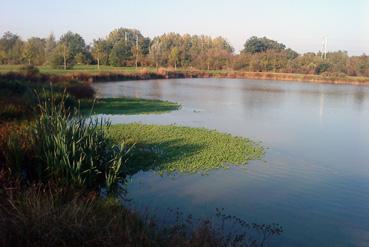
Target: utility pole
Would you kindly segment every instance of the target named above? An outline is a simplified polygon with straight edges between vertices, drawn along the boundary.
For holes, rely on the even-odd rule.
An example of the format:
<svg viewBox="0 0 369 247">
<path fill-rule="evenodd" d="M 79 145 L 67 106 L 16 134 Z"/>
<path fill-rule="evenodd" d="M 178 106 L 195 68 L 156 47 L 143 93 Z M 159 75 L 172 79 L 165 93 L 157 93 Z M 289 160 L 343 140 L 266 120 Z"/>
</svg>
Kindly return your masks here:
<svg viewBox="0 0 369 247">
<path fill-rule="evenodd" d="M 138 58 L 139 50 L 138 39 L 138 35 L 136 35 L 136 58 L 135 65 L 137 70 L 138 64 Z"/>
<path fill-rule="evenodd" d="M 324 37 L 322 43 L 321 58 L 325 60 L 326 58 L 327 60 L 327 45 L 328 41 L 327 37 Z"/>
</svg>

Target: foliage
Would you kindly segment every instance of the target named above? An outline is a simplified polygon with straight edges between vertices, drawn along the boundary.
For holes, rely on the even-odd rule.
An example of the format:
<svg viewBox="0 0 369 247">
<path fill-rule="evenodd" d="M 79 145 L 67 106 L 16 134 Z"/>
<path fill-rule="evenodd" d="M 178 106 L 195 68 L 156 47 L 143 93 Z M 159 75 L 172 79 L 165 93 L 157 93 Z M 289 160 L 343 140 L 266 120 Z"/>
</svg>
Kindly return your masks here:
<svg viewBox="0 0 369 247">
<path fill-rule="evenodd" d="M 65 185 L 69 185 L 86 188 L 99 190 L 103 188 L 111 190 L 117 187 L 121 177 L 124 159 L 126 152 L 123 146 L 118 146 L 113 144 L 106 135 L 103 128 L 108 124 L 102 120 L 89 120 L 81 117 L 78 112 L 68 113 L 62 104 L 57 104 L 52 95 L 49 101 L 45 102 L 40 105 L 41 115 L 36 119 L 31 136 L 36 145 L 36 158 L 34 167 L 25 171 L 32 180 L 45 182 L 49 180 Z"/>
<path fill-rule="evenodd" d="M 83 54 L 84 53 L 86 49 L 86 45 L 84 40 L 79 34 L 75 33 L 69 31 L 61 36 L 60 41 L 60 43 L 64 44 L 67 48 L 68 46 L 68 51 L 70 54 L 70 56 L 74 57 L 81 53 Z"/>
<path fill-rule="evenodd" d="M 87 46 L 83 38 L 78 33 L 66 32 L 57 42 L 52 34 L 45 38 L 33 37 L 24 42 L 18 35 L 8 32 L 4 33 L 0 41 L 0 64 L 25 64 L 42 65 L 46 64 L 54 68 L 54 73 L 62 73 L 59 69 L 70 69 L 79 64 L 97 64 L 100 71 L 102 66 L 150 66 L 158 69 L 162 67 L 170 67 L 186 69 L 217 70 L 242 70 L 252 72 L 267 72 L 326 75 L 335 77 L 350 76 L 369 77 L 369 57 L 364 54 L 360 56 L 350 56 L 344 51 L 329 52 L 326 58 L 323 58 L 321 52 L 300 54 L 277 41 L 264 37 L 252 37 L 247 40 L 242 51 L 238 54 L 234 54 L 234 48 L 222 37 L 213 38 L 205 35 L 196 35 L 169 33 L 157 36 L 152 39 L 145 37 L 137 29 L 118 28 L 109 33 L 107 37 L 94 40 L 92 47 Z"/>
<path fill-rule="evenodd" d="M 69 82 L 72 84 L 66 88 L 66 92 L 70 95 L 77 99 L 93 99 L 95 95 L 95 91 L 91 86 L 90 84 L 86 83 L 81 83 L 77 81 L 72 81 L 74 82 Z"/>
<path fill-rule="evenodd" d="M 22 51 L 24 44 L 20 37 L 17 35 L 10 32 L 5 32 L 0 40 L 0 63 L 3 64 L 18 64 L 22 63 Z"/>
<path fill-rule="evenodd" d="M 26 76 L 34 76 L 39 74 L 40 72 L 38 68 L 32 65 L 25 65 L 27 66 L 23 66 L 19 68 L 19 71 L 25 73 Z"/>
<path fill-rule="evenodd" d="M 149 247 L 166 246 L 177 246 L 181 247 L 192 246 L 206 246 L 221 247 L 232 246 L 236 247 L 247 246 L 266 246 L 273 238 L 277 237 L 283 233 L 283 228 L 276 224 L 272 225 L 251 223 L 239 218 L 225 214 L 223 209 L 218 209 L 214 217 L 210 218 L 195 218 L 190 215 L 185 217 L 179 210 L 168 210 L 168 216 L 175 219 L 175 223 L 167 223 L 163 220 L 157 219 L 149 215 L 141 215 L 124 207 L 121 201 L 115 198 L 103 198 L 93 193 L 86 194 L 79 191 L 57 187 L 53 184 L 41 185 L 32 185 L 25 189 L 20 188 L 19 183 L 12 181 L 6 181 L 6 175 L 3 171 L 0 175 L 0 246 L 7 246 L 124 246 L 145 246 Z M 226 227 L 233 229 L 230 233 Z"/>
<path fill-rule="evenodd" d="M 166 101 L 131 98 L 101 98 L 101 99 L 82 101 L 81 104 L 81 110 L 84 112 L 90 112 L 92 108 L 92 113 L 95 114 L 144 114 L 163 113 L 179 109 L 180 105 L 176 103 Z"/>
<path fill-rule="evenodd" d="M 109 58 L 109 63 L 114 66 L 123 66 L 127 65 L 127 61 L 130 60 L 133 54 L 132 55 L 132 50 L 130 46 L 124 41 L 122 40 L 115 44 L 112 49 Z"/>
<path fill-rule="evenodd" d="M 285 45 L 273 40 L 266 38 L 267 37 L 259 38 L 255 36 L 254 36 L 249 39 L 245 43 L 243 52 L 248 53 L 256 53 L 265 52 L 270 50 L 275 51 L 281 51 L 285 49 Z"/>
<path fill-rule="evenodd" d="M 194 173 L 196 172 L 205 173 L 213 169 L 224 168 L 228 168 L 229 164 L 240 165 L 246 164 L 249 160 L 259 159 L 263 153 L 263 148 L 247 139 L 239 137 L 234 137 L 230 135 L 210 130 L 175 126 L 163 126 L 132 124 L 116 125 L 111 127 L 108 133 L 115 142 L 120 143 L 124 142 L 128 145 L 135 145 L 132 151 L 132 156 L 130 159 L 130 166 L 133 172 L 141 169 L 146 170 L 155 170 L 160 172 L 173 173 L 177 172 L 186 173 Z"/>
</svg>

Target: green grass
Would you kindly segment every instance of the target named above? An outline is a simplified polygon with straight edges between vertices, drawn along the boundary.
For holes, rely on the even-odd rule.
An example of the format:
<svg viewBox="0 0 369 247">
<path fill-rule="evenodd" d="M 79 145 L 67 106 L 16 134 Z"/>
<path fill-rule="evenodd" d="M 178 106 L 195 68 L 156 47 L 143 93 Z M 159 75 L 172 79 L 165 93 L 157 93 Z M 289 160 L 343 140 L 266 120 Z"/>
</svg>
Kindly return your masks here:
<svg viewBox="0 0 369 247">
<path fill-rule="evenodd" d="M 306 74 L 291 73 L 271 72 L 252 72 L 241 70 L 197 70 L 193 73 L 205 73 L 209 76 L 224 78 L 244 78 L 255 79 L 291 81 L 296 81 L 294 80 L 315 82 L 319 81 L 324 82 L 334 82 L 338 81 L 350 83 L 366 83 L 369 81 L 369 77 L 355 76 L 343 76 Z M 101 75 L 105 73 L 118 74 L 125 74 L 129 75 L 136 74 L 145 74 L 142 72 L 150 72 L 155 73 L 159 71 L 154 67 L 138 67 L 137 69 L 134 67 L 117 67 L 101 65 L 99 70 L 97 69 L 97 65 L 85 65 L 79 64 L 70 69 L 66 70 L 62 69 L 54 69 L 49 66 L 37 66 L 37 67 L 41 73 L 49 75 L 68 76 L 72 76 L 80 73 L 88 76 Z M 19 72 L 21 67 L 25 65 L 0 65 L 0 74 L 10 72 Z M 191 72 L 191 69 L 185 68 L 178 68 L 176 72 L 183 73 Z M 174 70 L 169 68 L 172 72 Z"/>
<path fill-rule="evenodd" d="M 211 170 L 230 167 L 230 164 L 237 165 L 245 165 L 248 161 L 261 158 L 264 152 L 262 147 L 249 140 L 244 138 L 231 136 L 231 135 L 201 128 L 195 128 L 172 126 L 165 126 L 134 124 L 126 124 L 122 125 L 113 125 L 109 130 L 109 134 L 114 141 L 118 143 L 124 142 L 128 145 L 135 144 L 135 148 L 132 152 L 132 157 L 130 160 L 131 174 L 141 170 L 154 170 L 163 173 L 206 173 Z"/>
<path fill-rule="evenodd" d="M 81 102 L 81 110 L 84 112 L 89 112 L 93 104 L 93 114 L 112 114 L 110 115 L 119 114 L 142 114 L 163 113 L 179 109 L 180 105 L 176 103 L 165 101 L 157 100 L 153 100 L 134 98 L 122 97 L 124 98 L 103 98 L 97 99 L 94 103 L 90 100 Z"/>
<path fill-rule="evenodd" d="M 56 69 L 52 68 L 49 66 L 37 66 L 41 73 L 59 75 L 63 75 L 77 73 L 86 73 L 97 74 L 103 72 L 118 72 L 116 73 L 125 72 L 139 72 L 143 69 L 144 69 L 150 72 L 154 72 L 156 69 L 153 67 L 138 67 L 137 69 L 134 67 L 117 67 L 101 65 L 99 70 L 98 70 L 96 65 L 76 65 L 71 69 L 66 70 L 62 69 Z M 0 65 L 0 73 L 15 72 L 19 72 L 20 68 L 25 65 Z"/>
</svg>

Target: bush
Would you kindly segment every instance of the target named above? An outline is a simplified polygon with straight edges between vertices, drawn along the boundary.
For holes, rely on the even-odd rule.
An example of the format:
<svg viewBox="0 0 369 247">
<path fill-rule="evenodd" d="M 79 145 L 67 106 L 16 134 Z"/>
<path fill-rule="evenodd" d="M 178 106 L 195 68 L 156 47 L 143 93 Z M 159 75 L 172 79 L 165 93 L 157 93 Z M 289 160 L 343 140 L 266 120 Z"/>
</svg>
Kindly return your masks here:
<svg viewBox="0 0 369 247">
<path fill-rule="evenodd" d="M 3 80 L 5 81 L 0 81 L 0 99 L 1 97 L 5 97 L 22 96 L 27 90 L 27 86 L 23 83 L 19 81 L 15 80 Z"/>
<path fill-rule="evenodd" d="M 90 99 L 94 98 L 95 94 L 95 90 L 92 88 L 90 84 L 86 83 L 72 82 L 74 84 L 66 88 L 67 92 L 68 93 L 77 99 Z"/>
<path fill-rule="evenodd" d="M 28 76 L 34 76 L 39 74 L 40 72 L 38 68 L 32 65 L 26 65 L 24 66 L 23 66 L 19 68 L 20 72 L 24 73 Z"/>
</svg>

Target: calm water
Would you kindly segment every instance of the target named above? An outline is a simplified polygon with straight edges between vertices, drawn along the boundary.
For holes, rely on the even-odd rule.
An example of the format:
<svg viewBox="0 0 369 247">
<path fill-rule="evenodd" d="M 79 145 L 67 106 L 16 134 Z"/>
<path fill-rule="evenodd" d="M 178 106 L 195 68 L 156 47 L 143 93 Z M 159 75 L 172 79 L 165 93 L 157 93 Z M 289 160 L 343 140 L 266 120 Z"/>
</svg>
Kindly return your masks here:
<svg viewBox="0 0 369 247">
<path fill-rule="evenodd" d="M 110 116 L 114 123 L 139 122 L 157 124 L 174 124 L 215 129 L 259 141 L 268 148 L 264 160 L 251 162 L 246 169 L 239 168 L 212 171 L 208 176 L 192 175 L 183 175 L 174 177 L 161 177 L 152 172 L 140 173 L 134 176 L 128 187 L 129 195 L 134 206 L 141 209 L 148 207 L 164 213 L 168 207 L 178 207 L 199 216 L 213 214 L 216 208 L 225 208 L 226 212 L 254 222 L 263 223 L 280 223 L 284 229 L 283 235 L 272 242 L 273 246 L 369 246 L 369 87 L 302 83 L 227 79 L 178 79 L 169 80 L 133 81 L 95 84 L 100 96 L 109 97 L 128 96 L 168 100 L 181 103 L 183 107 L 180 111 L 160 115 Z"/>
</svg>

